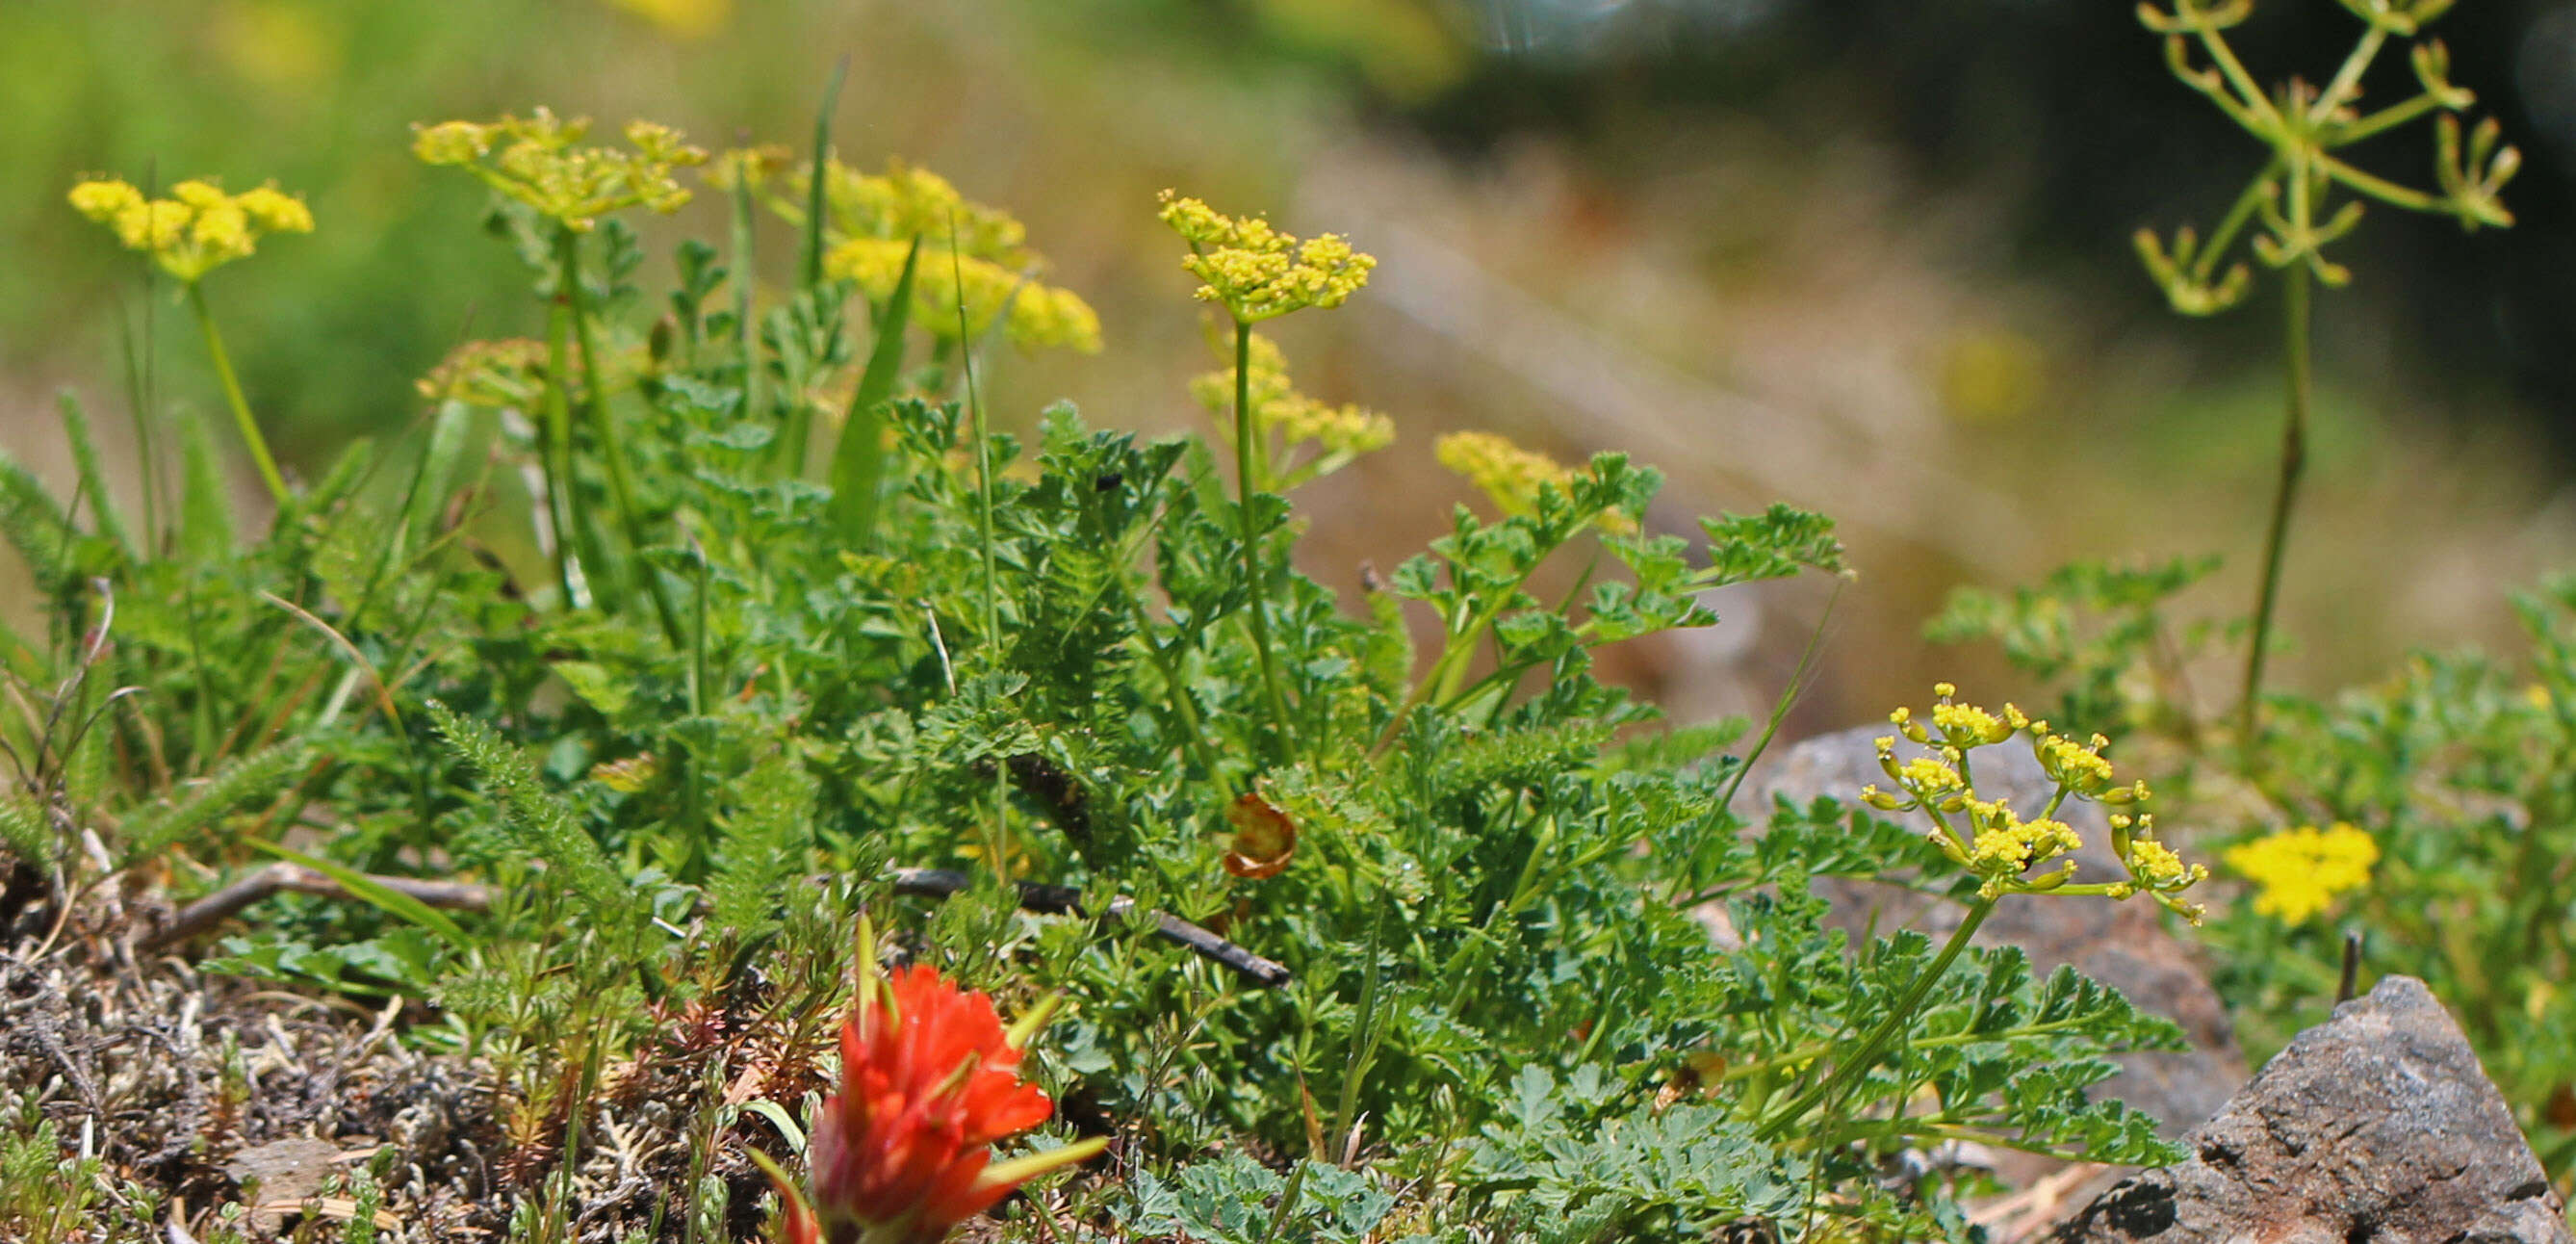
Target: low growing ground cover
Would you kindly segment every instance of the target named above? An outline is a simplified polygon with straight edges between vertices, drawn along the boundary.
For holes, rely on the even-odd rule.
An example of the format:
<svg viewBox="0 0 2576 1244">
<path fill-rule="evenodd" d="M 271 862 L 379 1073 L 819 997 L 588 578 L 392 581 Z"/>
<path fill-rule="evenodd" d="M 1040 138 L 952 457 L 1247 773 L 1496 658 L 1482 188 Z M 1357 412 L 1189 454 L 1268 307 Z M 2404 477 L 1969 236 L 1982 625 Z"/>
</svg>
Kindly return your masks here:
<svg viewBox="0 0 2576 1244">
<path fill-rule="evenodd" d="M 2332 913 L 2368 907 L 2382 932 L 2371 963 L 2421 972 L 2450 994 L 2562 1171 L 2566 1066 L 2564 810 L 2576 677 L 2566 592 L 2535 597 L 2530 667 L 2461 656 L 2326 704 L 2265 693 L 2251 661 L 2241 713 L 2201 715 L 2177 652 L 2236 632 L 2166 617 L 2199 567 L 2076 568 L 2018 595 L 1964 593 L 1938 629 L 1992 639 L 2058 691 L 2043 714 L 1943 687 L 1890 715 L 1882 785 L 1766 809 L 1735 797 L 1783 718 L 1677 725 L 1591 673 L 1597 648 L 1716 619 L 1701 597 L 1728 584 L 1849 572 L 1828 518 L 1783 506 L 1668 531 L 1649 518 L 1658 476 L 1614 453 L 1571 467 L 1476 433 L 1434 451 L 1487 495 L 1425 551 L 1346 597 L 1295 570 L 1299 488 L 1393 442 L 1401 421 L 1304 396 L 1263 323 L 1362 297 L 1375 261 L 1351 242 L 1165 194 L 1176 282 L 1210 310 L 1209 433 L 1149 442 L 1059 404 L 1025 441 L 994 429 L 974 368 L 1004 349 L 1100 349 L 1102 327 L 1012 218 L 922 169 L 761 147 L 710 154 L 650 122 L 611 138 L 541 111 L 419 127 L 414 154 L 490 187 L 494 261 L 525 264 L 547 337 L 466 343 L 420 384 L 420 426 L 295 482 L 271 463 L 253 401 L 223 363 L 220 268 L 329 225 L 284 189 L 85 180 L 70 199 L 177 292 L 224 382 L 222 426 L 163 415 L 136 368 L 143 503 L 114 506 L 82 401 L 61 406 L 82 484 L 68 499 L 0 470 L 0 523 L 47 604 L 45 633 L 10 639 L 0 926 L 0 1229 L 23 1240 L 941 1240 L 1235 1240 L 1970 1239 L 1986 1175 L 1924 1156 L 1955 1140 L 2128 1165 L 2171 1159 L 2150 1118 L 2087 1095 L 2117 1053 L 2181 1040 L 2112 990 L 1967 939 L 2000 903 L 2150 902 L 2214 931 L 2221 981 L 2269 1040 L 2334 993 Z M 1965 908 L 1954 935 L 1835 932 L 1809 885 L 1835 875 L 1902 880 Z M 630 214 L 687 210 L 709 226 L 649 288 Z M 2028 748 L 2054 789 L 2031 807 L 1981 794 L 1978 761 Z M 2271 230 L 2266 262 L 2322 265 L 2310 208 L 2230 216 Z M 275 516 L 253 531 L 227 505 L 220 444 L 257 464 Z M 2077 872 L 2068 800 L 2104 803 L 2118 871 Z M 2151 806 L 2180 802 L 2224 855 L 2164 842 Z M 2225 14 L 2184 3 L 2158 29 L 2221 48 Z M 739 278 L 765 246 L 791 248 L 798 279 L 774 291 Z M 2360 3 L 2369 52 L 2430 13 Z M 2279 155 L 2257 182 L 2318 191 L 2316 167 Z M 1736 935 L 1717 944 L 1690 909 L 1713 903 Z M 2462 107 L 2419 58 L 2431 110 Z M 1543 600 L 1531 584 L 1571 568 L 1576 590 Z M 2342 125 L 2336 91 L 2292 103 Z"/>
</svg>

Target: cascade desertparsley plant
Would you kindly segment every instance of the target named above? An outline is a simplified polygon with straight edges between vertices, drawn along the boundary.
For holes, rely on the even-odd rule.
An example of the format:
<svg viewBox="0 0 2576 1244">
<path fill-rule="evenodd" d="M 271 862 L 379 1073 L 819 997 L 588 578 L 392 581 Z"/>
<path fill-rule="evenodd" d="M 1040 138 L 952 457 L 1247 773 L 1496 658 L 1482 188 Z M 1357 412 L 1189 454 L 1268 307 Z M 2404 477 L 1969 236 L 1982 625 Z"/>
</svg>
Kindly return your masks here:
<svg viewBox="0 0 2576 1244">
<path fill-rule="evenodd" d="M 269 449 L 231 363 L 201 284 L 212 269 L 253 254 L 261 236 L 273 233 L 311 233 L 315 220 L 305 202 L 268 184 L 237 194 L 226 193 L 213 178 L 188 179 L 171 186 L 170 198 L 150 198 L 124 180 L 94 176 L 77 183 L 67 196 L 73 208 L 92 220 L 109 226 L 125 248 L 145 253 L 157 267 L 180 283 L 239 433 L 275 503 L 283 507 L 291 499 L 286 481 Z"/>
<path fill-rule="evenodd" d="M 693 197 L 673 176 L 674 170 L 706 162 L 706 152 L 685 142 L 677 129 L 640 119 L 629 123 L 623 132 L 633 151 L 579 145 L 589 132 L 588 118 L 561 119 L 541 105 L 525 118 L 509 114 L 490 124 L 456 120 L 415 127 L 414 155 L 426 164 L 464 168 L 497 192 L 578 233 L 590 232 L 601 217 L 635 205 L 668 215 Z"/>
<path fill-rule="evenodd" d="M 1328 233 L 1304 240 L 1278 230 L 1260 216 L 1232 217 L 1216 212 L 1203 201 L 1166 190 L 1161 195 L 1160 219 L 1191 246 L 1183 266 L 1202 281 L 1194 297 L 1223 305 L 1239 324 L 1249 325 L 1301 309 L 1338 307 L 1364 285 L 1376 262 L 1373 256 L 1355 251 L 1343 236 Z"/>
<path fill-rule="evenodd" d="M 2300 924 L 2328 908 L 2339 895 L 2367 886 L 2380 853 L 2374 838 L 2349 823 L 2337 822 L 2323 832 L 2311 824 L 2288 829 L 2227 850 L 2222 857 L 2230 870 L 2247 878 L 2259 888 L 2252 905 L 2257 913 L 2275 917 L 2286 925 Z"/>
<path fill-rule="evenodd" d="M 2098 734 L 2079 744 L 2007 703 L 2000 714 L 1954 700 L 1955 687 L 1937 683 L 1929 728 L 1902 706 L 1890 715 L 1900 735 L 1934 753 L 1900 762 L 1894 756 L 1895 735 L 1876 740 L 1879 762 L 1897 790 L 1869 786 L 1861 793 L 1865 802 L 1885 812 L 1923 811 L 1934 824 L 1926 838 L 1954 862 L 1981 878 L 1979 897 L 1986 902 L 2015 893 L 2126 898 L 2142 892 L 2197 924 L 2203 910 L 2177 896 L 2209 875 L 2204 865 L 2188 865 L 2156 837 L 2152 815 L 2134 809 L 2151 795 L 2144 780 L 2118 784 L 2111 762 L 2101 754 L 2110 741 Z M 2057 787 L 2038 814 L 2026 820 L 2004 800 L 1981 799 L 1973 780 L 1970 754 L 1977 748 L 2003 743 L 2017 734 L 2025 735 L 2044 773 Z M 2069 797 L 2122 808 L 2109 815 L 2114 852 L 2128 875 L 2117 881 L 2076 882 L 2077 863 L 2068 856 L 2083 845 L 2077 831 L 2056 816 Z M 2056 868 L 2033 874 L 2054 861 Z"/>
</svg>

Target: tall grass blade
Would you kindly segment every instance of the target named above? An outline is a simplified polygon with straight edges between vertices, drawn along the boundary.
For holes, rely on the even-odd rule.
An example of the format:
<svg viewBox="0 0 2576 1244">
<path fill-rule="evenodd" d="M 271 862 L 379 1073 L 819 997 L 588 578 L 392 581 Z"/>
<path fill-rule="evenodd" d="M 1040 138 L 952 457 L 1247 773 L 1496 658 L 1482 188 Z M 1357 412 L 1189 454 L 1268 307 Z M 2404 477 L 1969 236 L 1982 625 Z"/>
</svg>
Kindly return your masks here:
<svg viewBox="0 0 2576 1244">
<path fill-rule="evenodd" d="M 816 117 L 800 271 L 802 288 L 811 292 L 823 282 L 823 226 L 830 155 L 830 137 L 831 123 L 850 65 L 849 57 L 845 54 L 838 62 Z"/>
<path fill-rule="evenodd" d="M 386 886 L 354 870 L 337 863 L 268 841 L 251 841 L 250 847 L 329 877 L 351 895 L 395 917 L 427 929 L 458 950 L 471 950 L 473 945 L 456 921 L 419 899 Z"/>
<path fill-rule="evenodd" d="M 876 340 L 851 402 L 828 479 L 833 490 L 833 515 L 843 536 L 852 546 L 863 548 L 872 542 L 885 467 L 884 416 L 901 368 L 921 240 L 916 235 L 883 315 L 878 320 Z"/>
</svg>

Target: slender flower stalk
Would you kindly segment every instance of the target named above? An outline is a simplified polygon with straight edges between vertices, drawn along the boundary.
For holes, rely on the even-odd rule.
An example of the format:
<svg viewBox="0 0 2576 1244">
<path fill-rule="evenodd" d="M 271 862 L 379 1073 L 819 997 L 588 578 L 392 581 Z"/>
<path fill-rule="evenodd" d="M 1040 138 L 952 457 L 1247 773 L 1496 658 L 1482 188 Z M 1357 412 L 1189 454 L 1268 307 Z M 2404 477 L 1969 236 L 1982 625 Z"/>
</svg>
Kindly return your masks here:
<svg viewBox="0 0 2576 1244">
<path fill-rule="evenodd" d="M 1241 537 L 1249 597 L 1246 607 L 1278 750 L 1284 758 L 1295 751 L 1293 724 L 1269 636 L 1267 583 L 1254 509 L 1256 495 L 1268 484 L 1262 464 L 1262 428 L 1251 396 L 1252 330 L 1257 323 L 1305 308 L 1336 308 L 1365 285 L 1376 258 L 1354 250 L 1341 235 L 1323 234 L 1304 240 L 1275 229 L 1259 216 L 1237 218 L 1219 214 L 1202 201 L 1165 190 L 1161 197 L 1160 219 L 1190 246 L 1182 266 L 1202 282 L 1193 296 L 1225 307 L 1234 329 L 1234 413 Z"/>
<path fill-rule="evenodd" d="M 683 634 L 677 615 L 659 575 L 641 556 L 647 543 L 623 444 L 607 401 L 602 358 L 580 284 L 577 233 L 559 225 L 557 237 L 559 276 L 584 371 L 584 404 L 610 486 L 610 499 L 625 539 L 633 573 L 640 578 L 666 636 L 679 648 Z"/>
<path fill-rule="evenodd" d="M 2197 924 L 2201 910 L 2180 896 L 2208 875 L 2205 865 L 2187 865 L 2155 836 L 2153 817 L 2137 808 L 2151 796 L 2144 781 L 2118 783 L 2101 735 L 2080 742 L 2006 704 L 1999 714 L 1954 699 L 1955 687 L 1942 683 L 1927 724 L 1902 707 L 1889 717 L 1897 733 L 1932 754 L 1899 762 L 1894 752 L 1896 734 L 1877 739 L 1878 762 L 1896 789 L 1866 787 L 1860 799 L 1882 813 L 1922 812 L 1932 824 L 1925 836 L 1950 862 L 1981 881 L 1976 898 L 1945 944 L 1852 1049 L 1786 1103 L 1763 1112 L 1756 1134 L 1765 1141 L 1781 1137 L 1864 1078 L 1904 1033 L 1994 909 L 2008 895 L 2124 900 L 2142 893 Z M 1980 798 L 1970 760 L 1973 752 L 2008 740 L 2026 734 L 2035 760 L 2054 790 L 2027 821 L 2006 800 Z M 2107 805 L 2112 851 L 2124 873 L 2118 880 L 2076 882 L 2079 834 L 2057 815 L 2070 798 Z"/>
<path fill-rule="evenodd" d="M 2257 261 L 2282 273 L 2285 310 L 2284 361 L 2288 391 L 2281 463 L 2266 531 L 2253 624 L 2238 708 L 2238 743 L 2249 769 L 2259 757 L 2260 698 L 2288 536 L 2303 470 L 2311 407 L 2310 304 L 2313 283 L 2334 289 L 2348 283 L 2351 273 L 2324 253 L 2359 224 L 2366 199 L 2414 212 L 2451 216 L 2468 231 L 2514 223 L 2499 194 L 2522 160 L 2491 117 L 2464 133 L 2460 118 L 2476 97 L 2450 80 L 2447 48 L 2423 32 L 2454 0 L 2345 0 L 2345 7 L 2365 24 L 2340 66 L 2322 90 L 2296 78 L 2267 94 L 2230 45 L 2226 32 L 2250 18 L 2254 0 L 2169 0 L 2139 6 L 2140 22 L 2162 38 L 2167 67 L 2267 150 L 2267 158 L 2206 241 L 2187 226 L 2167 240 L 2144 228 L 2134 238 L 2141 259 L 2178 314 L 2215 315 L 2242 301 L 2251 286 L 2251 267 L 2229 259 L 2241 237 Z M 2417 189 L 2359 169 L 2336 152 L 2427 115 L 2434 117 L 2436 191 Z M 2364 79 L 2393 41 L 2404 41 L 2417 90 L 2376 110 L 2362 109 Z"/>
<path fill-rule="evenodd" d="M 1049 1001 L 1005 1029 L 988 994 L 960 988 L 924 964 L 881 975 L 875 956 L 873 930 L 863 917 L 858 933 L 858 997 L 840 1036 L 844 1078 L 839 1092 L 823 1102 L 810 1142 L 811 1196 L 799 1191 L 775 1166 L 764 1161 L 780 1194 L 789 1244 L 937 1244 L 962 1223 L 988 1209 L 1030 1178 L 1087 1159 L 1107 1145 L 1103 1137 L 1001 1162 L 992 1161 L 992 1145 L 1046 1121 L 1053 1107 L 1044 1091 L 1019 1079 L 1018 1066 L 1028 1044 L 1055 1008 Z"/>
<path fill-rule="evenodd" d="M 290 498 L 289 490 L 251 411 L 203 292 L 201 283 L 191 282 L 185 286 L 188 304 L 201 330 L 210 360 L 238 430 L 274 502 L 282 507 Z"/>
<path fill-rule="evenodd" d="M 1241 524 L 1240 537 L 1249 602 L 1249 619 L 1267 703 L 1282 753 L 1295 752 L 1293 726 L 1268 633 L 1266 588 L 1254 500 L 1262 473 L 1262 443 L 1258 436 L 1249 387 L 1250 323 L 1236 320 L 1235 377 L 1236 453 Z"/>
<path fill-rule="evenodd" d="M 225 192 L 211 179 L 191 179 L 172 185 L 169 198 L 150 199 L 130 183 L 111 178 L 90 178 L 75 185 L 67 197 L 74 209 L 96 222 L 109 226 L 127 249 L 147 253 L 158 268 L 178 281 L 201 330 L 211 361 L 240 434 L 273 500 L 283 507 L 291 495 L 253 415 L 201 289 L 203 279 L 211 270 L 255 253 L 259 238 L 272 233 L 310 233 L 315 225 L 304 201 L 269 184 L 236 195 Z"/>
<path fill-rule="evenodd" d="M 2278 477 L 2266 532 L 2251 643 L 2239 701 L 2238 737 L 2249 757 L 2254 754 L 2260 697 L 2289 528 L 2305 463 L 2307 431 L 2312 403 L 2310 309 L 2310 272 L 2301 266 L 2284 275 L 2286 409 Z"/>
</svg>

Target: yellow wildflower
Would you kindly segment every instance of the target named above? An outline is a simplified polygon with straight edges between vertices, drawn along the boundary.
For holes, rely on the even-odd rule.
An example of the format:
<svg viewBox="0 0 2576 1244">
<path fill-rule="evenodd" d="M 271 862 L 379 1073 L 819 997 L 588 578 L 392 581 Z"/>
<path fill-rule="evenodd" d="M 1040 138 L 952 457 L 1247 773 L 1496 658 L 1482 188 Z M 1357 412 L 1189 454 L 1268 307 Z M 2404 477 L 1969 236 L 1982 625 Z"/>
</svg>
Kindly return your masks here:
<svg viewBox="0 0 2576 1244">
<path fill-rule="evenodd" d="M 123 247 L 148 253 L 159 267 L 183 283 L 193 283 L 217 266 L 252 254 L 264 233 L 312 232 L 313 218 L 301 200 L 266 185 L 238 196 L 227 194 L 211 179 L 188 179 L 172 185 L 169 198 L 147 199 L 138 189 L 120 180 L 100 178 L 78 182 L 67 195 L 71 205 L 89 219 L 110 226 Z"/>
<path fill-rule="evenodd" d="M 2193 865 L 2188 871 L 2176 853 L 2160 842 L 2145 839 L 2131 841 L 2128 862 L 2133 871 L 2154 883 L 2167 884 L 2185 879 L 2195 871 L 2205 876 L 2205 866 Z"/>
<path fill-rule="evenodd" d="M 945 177 L 926 169 L 890 159 L 884 174 L 863 174 L 836 161 L 827 162 L 825 188 L 827 225 L 839 234 L 854 237 L 875 237 L 906 241 L 915 236 L 949 239 L 967 256 L 987 259 L 1013 269 L 1029 266 L 1037 258 L 1025 250 L 1026 227 L 1007 211 L 965 198 Z M 798 212 L 810 186 L 810 167 L 790 181 Z"/>
<path fill-rule="evenodd" d="M 674 169 L 704 163 L 707 153 L 682 141 L 679 131 L 649 121 L 632 121 L 623 132 L 632 151 L 579 145 L 590 127 L 587 118 L 561 119 L 541 106 L 525 119 L 510 114 L 493 123 L 454 121 L 415 126 L 414 155 L 427 164 L 466 168 L 496 191 L 577 232 L 590 232 L 601 216 L 636 205 L 666 214 L 685 204 L 692 195 L 673 178 Z"/>
<path fill-rule="evenodd" d="M 1971 867 L 1996 878 L 2020 874 L 2035 866 L 2081 847 L 2080 836 L 2065 822 L 2045 818 L 2024 822 L 2002 801 L 1989 802 L 1970 800 L 1969 807 L 1975 832 L 1969 851 Z"/>
<path fill-rule="evenodd" d="M 1562 484 L 1571 475 L 1567 468 L 1545 455 L 1524 448 L 1499 435 L 1478 431 L 1461 431 L 1442 435 L 1435 443 L 1434 453 L 1441 465 L 1468 479 L 1508 516 L 1534 514 L 1543 487 Z"/>
<path fill-rule="evenodd" d="M 968 339 L 980 334 L 1007 307 L 1006 333 L 1022 347 L 1066 346 L 1090 354 L 1101 348 L 1099 319 L 1091 307 L 1073 292 L 1039 284 L 990 261 L 954 252 L 944 242 L 925 241 L 915 271 L 910 319 L 943 340 L 958 340 L 961 332 L 960 304 L 963 300 L 963 332 Z M 892 297 L 912 242 L 868 237 L 844 241 L 825 255 L 827 273 L 853 282 L 875 302 Z"/>
<path fill-rule="evenodd" d="M 1201 200 L 1181 197 L 1167 188 L 1161 195 L 1160 218 L 1192 248 L 1183 266 L 1203 282 L 1194 296 L 1225 305 L 1238 323 L 1254 323 L 1307 307 L 1336 308 L 1364 285 L 1377 260 L 1355 250 L 1340 235 L 1324 234 L 1305 241 L 1275 229 L 1262 217 L 1234 218 L 1216 212 Z"/>
<path fill-rule="evenodd" d="M 2013 730 L 2005 721 L 1984 709 L 1971 705 L 1944 702 L 1934 706 L 1933 713 L 1934 728 L 1955 744 L 1969 746 L 1997 743 L 2010 736 Z"/>
<path fill-rule="evenodd" d="M 2337 822 L 2325 831 L 2302 825 L 2229 849 L 2223 857 L 2228 866 L 2260 887 L 2253 906 L 2258 913 L 2275 916 L 2286 924 L 2298 924 L 2325 910 L 2339 894 L 2365 887 L 2380 853 L 2371 835 L 2347 823 Z"/>
<path fill-rule="evenodd" d="M 498 127 L 457 120 L 422 126 L 416 124 L 413 150 L 417 159 L 434 166 L 462 165 L 478 159 L 488 152 L 492 134 Z"/>
<path fill-rule="evenodd" d="M 1964 782 L 1956 769 L 1946 762 L 1928 757 L 1920 757 L 1904 762 L 1897 779 L 1919 796 L 1929 795 L 1951 790 L 1964 788 Z"/>
<path fill-rule="evenodd" d="M 133 186 L 121 180 L 111 179 L 95 179 L 78 182 L 67 196 L 73 207 L 94 222 L 111 223 L 127 210 L 144 205 L 144 196 Z"/>
<path fill-rule="evenodd" d="M 2144 782 L 2114 788 L 2111 765 L 2099 755 L 2110 741 L 2097 734 L 2082 744 L 2055 735 L 2008 703 L 1999 715 L 1957 700 L 1955 685 L 1939 683 L 1928 729 L 1905 706 L 1889 714 L 1899 733 L 1936 753 L 1900 762 L 1894 757 L 1895 735 L 1875 739 L 1877 761 L 1901 792 L 1864 788 L 1862 802 L 1881 811 L 1924 811 L 1934 823 L 1926 838 L 1953 862 L 1980 878 L 1979 894 L 1986 901 L 2017 893 L 2126 898 L 2143 893 L 2197 924 L 2201 909 L 2180 899 L 2180 893 L 2208 876 L 2205 866 L 2188 866 L 2154 838 L 2153 817 L 2133 807 L 2147 797 Z M 2049 814 L 2025 821 L 2006 800 L 1982 798 L 1971 784 L 1968 756 L 1978 748 L 1998 744 L 2026 729 L 2033 734 L 2033 749 L 2056 787 L 2046 807 L 2052 813 L 2069 797 L 2127 808 L 2107 813 L 2114 850 L 2126 875 L 2117 879 L 2077 882 L 2075 862 L 2064 858 L 2083 846 L 2074 826 Z M 2034 876 L 2033 870 L 2053 861 L 2059 866 Z"/>
<path fill-rule="evenodd" d="M 1546 486 L 1565 487 L 1574 472 L 1546 455 L 1517 445 L 1503 437 L 1477 430 L 1444 434 L 1434 442 L 1435 459 L 1479 488 L 1507 516 L 1527 516 L 1536 513 L 1541 493 Z M 1614 510 L 1603 512 L 1595 521 L 1603 531 L 1616 535 L 1632 534 L 1637 528 L 1633 517 Z"/>
<path fill-rule="evenodd" d="M 2098 734 L 2090 746 L 2080 745 L 2064 735 L 2034 736 L 2033 751 L 2045 775 L 2054 782 L 2085 794 L 2096 794 L 2108 788 L 2114 776 L 2113 765 L 2099 754 L 2099 749 L 2108 741 Z"/>
<path fill-rule="evenodd" d="M 430 401 L 455 400 L 482 407 L 533 410 L 543 395 L 543 374 L 550 356 L 546 342 L 525 338 L 486 341 L 468 341 L 454 348 L 433 370 L 415 383 L 416 391 Z"/>
<path fill-rule="evenodd" d="M 945 177 L 892 160 L 883 174 L 863 174 L 835 160 L 824 166 L 826 271 L 856 284 L 875 302 L 890 298 L 916 237 L 923 243 L 915 272 L 911 321 L 941 340 L 959 340 L 959 307 L 964 304 L 967 338 L 980 335 L 1007 306 L 1006 334 L 1022 348 L 1060 346 L 1091 354 L 1102 348 L 1098 313 L 1075 292 L 1034 279 L 1046 262 L 1025 244 L 1025 227 L 1006 211 L 965 199 Z M 783 179 L 776 176 L 788 158 L 784 148 L 764 147 L 727 152 L 706 175 L 711 184 L 729 188 L 745 180 L 778 215 L 802 225 L 813 176 L 811 165 Z"/>
<path fill-rule="evenodd" d="M 270 232 L 310 233 L 315 225 L 308 206 L 299 198 L 285 194 L 271 185 L 263 185 L 244 192 L 233 200 L 258 228 Z"/>
</svg>

